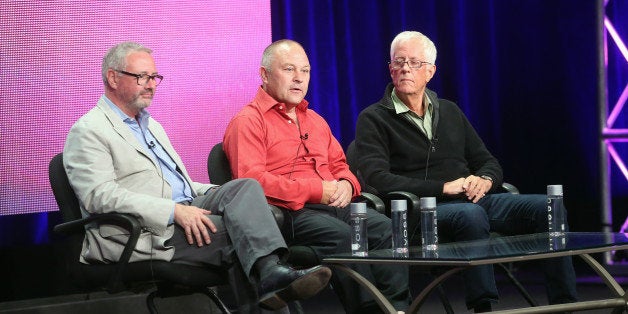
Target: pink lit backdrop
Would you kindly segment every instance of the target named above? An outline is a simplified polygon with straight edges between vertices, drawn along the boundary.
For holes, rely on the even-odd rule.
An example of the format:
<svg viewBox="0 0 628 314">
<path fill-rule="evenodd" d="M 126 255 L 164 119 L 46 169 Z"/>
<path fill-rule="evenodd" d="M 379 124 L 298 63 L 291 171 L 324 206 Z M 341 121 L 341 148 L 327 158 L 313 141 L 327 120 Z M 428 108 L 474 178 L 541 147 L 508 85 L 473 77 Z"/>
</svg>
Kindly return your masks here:
<svg viewBox="0 0 628 314">
<path fill-rule="evenodd" d="M 57 210 L 48 181 L 47 167 L 52 156 L 62 151 L 65 135 L 75 120 L 94 106 L 103 91 L 100 66 L 102 58 L 108 48 L 121 41 L 133 40 L 152 48 L 159 73 L 165 76 L 148 111 L 165 127 L 194 180 L 208 183 L 206 160 L 211 147 L 222 139 L 223 133 L 230 118 L 253 97 L 259 84 L 258 71 L 262 51 L 271 41 L 270 0 L 208 1 L 99 1 L 81 2 L 49 1 L 41 2 L 29 1 L 19 2 L 3 1 L 0 6 L 0 143 L 0 215 L 17 214 Z"/>
</svg>

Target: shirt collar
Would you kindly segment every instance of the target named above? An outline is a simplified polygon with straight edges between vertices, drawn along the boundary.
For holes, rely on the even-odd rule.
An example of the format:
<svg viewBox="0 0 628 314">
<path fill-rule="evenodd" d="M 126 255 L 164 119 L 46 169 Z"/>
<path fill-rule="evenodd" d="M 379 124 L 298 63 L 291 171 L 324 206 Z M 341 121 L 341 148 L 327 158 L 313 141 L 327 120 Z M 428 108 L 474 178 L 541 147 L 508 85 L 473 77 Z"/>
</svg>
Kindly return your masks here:
<svg viewBox="0 0 628 314">
<path fill-rule="evenodd" d="M 259 105 L 263 112 L 266 112 L 278 105 L 281 105 L 285 109 L 285 104 L 278 102 L 271 96 L 260 86 L 257 93 L 256 97 L 255 97 Z M 309 103 L 304 98 L 296 107 L 298 110 L 305 111 L 308 107 Z"/>
<path fill-rule="evenodd" d="M 396 114 L 400 114 L 405 113 L 411 111 L 409 107 L 401 101 L 401 99 L 396 95 L 396 91 L 394 87 L 391 94 L 391 97 Z M 432 103 L 427 94 L 426 95 L 424 92 L 423 103 L 427 103 L 427 112 L 430 113 L 432 112 Z"/>
</svg>

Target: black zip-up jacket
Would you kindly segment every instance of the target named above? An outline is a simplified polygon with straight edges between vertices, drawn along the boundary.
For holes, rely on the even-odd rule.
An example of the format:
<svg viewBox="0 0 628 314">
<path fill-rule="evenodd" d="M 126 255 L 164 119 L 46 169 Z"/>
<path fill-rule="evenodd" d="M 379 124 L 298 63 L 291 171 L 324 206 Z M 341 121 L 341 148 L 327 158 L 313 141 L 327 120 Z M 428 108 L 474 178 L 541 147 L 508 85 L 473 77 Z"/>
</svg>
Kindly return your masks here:
<svg viewBox="0 0 628 314">
<path fill-rule="evenodd" d="M 426 93 L 433 105 L 433 138 L 431 142 L 414 122 L 402 115 L 396 114 L 391 97 L 393 85 L 389 84 L 382 99 L 363 110 L 357 120 L 355 141 L 358 159 L 358 171 L 366 184 L 376 189 L 378 193 L 384 194 L 393 191 L 405 191 L 413 193 L 420 197 L 431 196 L 443 199 L 443 186 L 447 182 L 471 175 L 481 176 L 486 175 L 493 179 L 492 192 L 501 186 L 503 178 L 502 169 L 497 160 L 488 150 L 464 114 L 454 102 L 438 98 L 435 92 L 426 89 Z"/>
</svg>

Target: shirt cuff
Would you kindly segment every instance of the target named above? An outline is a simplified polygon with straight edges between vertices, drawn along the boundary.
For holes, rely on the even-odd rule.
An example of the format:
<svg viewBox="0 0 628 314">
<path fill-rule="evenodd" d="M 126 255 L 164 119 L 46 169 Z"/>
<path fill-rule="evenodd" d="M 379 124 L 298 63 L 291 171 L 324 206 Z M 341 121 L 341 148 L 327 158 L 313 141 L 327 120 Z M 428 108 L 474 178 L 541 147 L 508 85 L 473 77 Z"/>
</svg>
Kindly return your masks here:
<svg viewBox="0 0 628 314">
<path fill-rule="evenodd" d="M 176 206 L 176 203 L 173 207 L 171 212 L 170 215 L 168 223 L 168 225 L 172 225 L 174 222 L 174 206 Z"/>
</svg>

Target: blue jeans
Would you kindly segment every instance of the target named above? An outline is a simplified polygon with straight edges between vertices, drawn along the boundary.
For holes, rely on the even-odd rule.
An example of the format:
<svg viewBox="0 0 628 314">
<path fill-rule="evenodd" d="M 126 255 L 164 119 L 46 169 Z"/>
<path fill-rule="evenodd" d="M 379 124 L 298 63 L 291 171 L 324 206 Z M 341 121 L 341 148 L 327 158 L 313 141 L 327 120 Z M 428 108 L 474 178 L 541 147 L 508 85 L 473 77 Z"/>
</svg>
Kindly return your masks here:
<svg viewBox="0 0 628 314">
<path fill-rule="evenodd" d="M 474 204 L 465 200 L 445 201 L 437 204 L 437 210 L 439 237 L 451 241 L 459 241 L 489 238 L 490 232 L 496 232 L 507 235 L 547 232 L 548 228 L 546 203 L 547 195 L 526 195 L 504 193 L 487 195 Z M 570 256 L 543 260 L 540 264 L 545 276 L 547 296 L 550 304 L 572 302 L 577 300 L 577 293 L 575 287 L 575 273 Z M 481 302 L 497 300 L 498 296 L 492 265 L 474 266 L 463 272 L 466 292 L 466 304 L 469 309 Z"/>
</svg>

